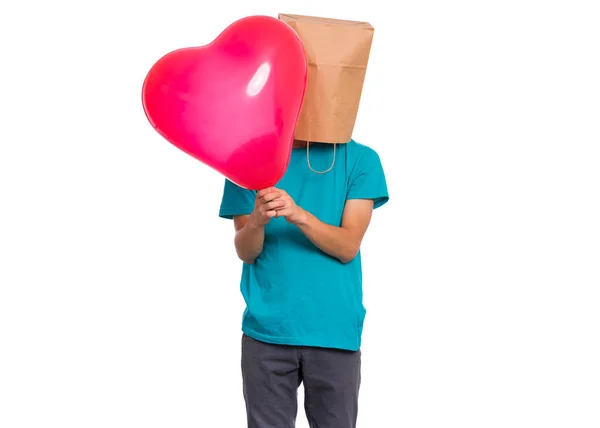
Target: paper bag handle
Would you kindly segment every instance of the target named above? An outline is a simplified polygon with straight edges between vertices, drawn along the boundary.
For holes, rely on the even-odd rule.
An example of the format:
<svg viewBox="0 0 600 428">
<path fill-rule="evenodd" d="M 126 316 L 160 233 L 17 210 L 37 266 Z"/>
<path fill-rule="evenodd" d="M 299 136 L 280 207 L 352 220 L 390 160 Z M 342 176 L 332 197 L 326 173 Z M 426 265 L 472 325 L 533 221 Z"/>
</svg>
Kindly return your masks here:
<svg viewBox="0 0 600 428">
<path fill-rule="evenodd" d="M 332 162 L 329 168 L 324 171 L 317 171 L 312 168 L 310 162 L 310 155 L 309 151 L 310 143 L 311 142 L 307 141 L 307 147 L 306 145 L 307 151 L 307 163 L 310 170 L 315 173 L 320 174 L 324 174 L 330 171 L 334 166 L 336 158 L 336 148 L 337 144 L 334 143 L 333 158 Z"/>
</svg>

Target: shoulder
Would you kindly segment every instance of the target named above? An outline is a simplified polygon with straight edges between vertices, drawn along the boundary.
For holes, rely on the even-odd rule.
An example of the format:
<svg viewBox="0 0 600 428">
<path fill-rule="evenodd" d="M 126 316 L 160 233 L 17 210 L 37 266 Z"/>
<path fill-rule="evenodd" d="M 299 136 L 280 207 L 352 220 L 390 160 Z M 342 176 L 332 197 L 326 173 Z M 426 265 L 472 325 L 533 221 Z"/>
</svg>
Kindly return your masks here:
<svg viewBox="0 0 600 428">
<path fill-rule="evenodd" d="M 349 144 L 348 149 L 348 159 L 350 163 L 349 188 L 347 196 L 347 200 L 354 199 L 370 199 L 374 200 L 374 208 L 377 208 L 385 204 L 389 199 L 386 180 L 384 170 L 378 154 L 374 149 L 370 147 L 352 140 Z"/>
<path fill-rule="evenodd" d="M 381 162 L 379 155 L 376 150 L 364 144 L 358 142 L 352 139 L 347 145 L 347 154 L 349 159 L 352 166 L 363 165 L 367 166 L 380 164 Z"/>
</svg>

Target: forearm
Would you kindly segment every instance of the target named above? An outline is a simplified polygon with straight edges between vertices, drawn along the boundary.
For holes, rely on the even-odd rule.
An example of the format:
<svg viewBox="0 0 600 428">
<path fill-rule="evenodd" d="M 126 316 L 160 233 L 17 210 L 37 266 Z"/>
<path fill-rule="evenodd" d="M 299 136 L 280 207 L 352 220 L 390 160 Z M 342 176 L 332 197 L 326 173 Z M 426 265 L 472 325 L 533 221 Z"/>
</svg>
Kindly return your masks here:
<svg viewBox="0 0 600 428">
<path fill-rule="evenodd" d="M 307 211 L 303 210 L 302 218 L 296 225 L 312 243 L 322 251 L 339 260 L 343 263 L 348 263 L 357 255 L 360 245 L 360 240 L 351 231 L 344 228 L 331 225 L 323 222 Z"/>
<path fill-rule="evenodd" d="M 235 246 L 238 257 L 246 263 L 251 264 L 255 261 L 262 251 L 264 243 L 264 226 L 258 225 L 250 218 L 249 218 L 242 228 L 237 231 L 235 237 Z"/>
</svg>

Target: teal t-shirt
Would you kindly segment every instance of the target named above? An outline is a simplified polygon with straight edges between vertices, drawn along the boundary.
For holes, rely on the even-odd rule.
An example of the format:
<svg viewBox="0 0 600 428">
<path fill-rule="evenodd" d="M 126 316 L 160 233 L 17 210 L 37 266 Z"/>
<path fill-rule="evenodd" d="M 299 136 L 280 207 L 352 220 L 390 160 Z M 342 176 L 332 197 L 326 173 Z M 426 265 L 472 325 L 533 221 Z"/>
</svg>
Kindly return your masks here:
<svg viewBox="0 0 600 428">
<path fill-rule="evenodd" d="M 241 290 L 246 306 L 243 316 L 242 331 L 249 336 L 261 341 L 278 344 L 358 350 L 361 345 L 361 338 L 366 311 L 363 305 L 361 258 L 360 253 L 351 261 L 345 264 L 323 252 L 310 242 L 299 229 L 282 218 L 274 218 L 266 225 L 263 251 L 252 265 L 243 263 Z M 315 173 L 308 167 L 306 148 L 293 148 L 287 171 L 276 187 L 283 189 L 293 198 L 297 205 L 308 211 L 322 221 L 340 227 L 346 200 L 354 199 L 373 199 L 375 209 L 389 201 L 385 176 L 379 156 L 373 149 L 353 141 L 335 146 L 335 161 L 333 169 L 323 174 Z M 253 210 L 256 192 L 244 189 L 226 179 L 219 216 L 230 220 L 234 216 L 250 214 Z M 333 162 L 334 145 L 310 143 L 309 164 L 314 171 L 326 171 Z"/>
</svg>

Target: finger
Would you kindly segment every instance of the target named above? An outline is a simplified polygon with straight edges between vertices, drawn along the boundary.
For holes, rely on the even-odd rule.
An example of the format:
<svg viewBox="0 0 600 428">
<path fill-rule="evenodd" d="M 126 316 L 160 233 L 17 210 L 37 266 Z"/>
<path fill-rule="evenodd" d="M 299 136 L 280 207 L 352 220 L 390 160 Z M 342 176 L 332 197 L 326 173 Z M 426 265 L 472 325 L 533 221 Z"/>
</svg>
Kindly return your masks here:
<svg viewBox="0 0 600 428">
<path fill-rule="evenodd" d="M 275 217 L 277 217 L 277 211 L 273 210 L 270 210 L 265 212 L 265 215 L 270 218 Z"/>
<path fill-rule="evenodd" d="M 287 208 L 285 208 L 275 211 L 276 213 L 275 217 L 286 217 L 290 215 L 291 215 L 291 209 Z"/>
<path fill-rule="evenodd" d="M 268 187 L 257 192 L 257 196 L 262 198 L 263 197 L 267 194 L 272 193 L 278 190 L 274 187 Z"/>
<path fill-rule="evenodd" d="M 284 208 L 286 205 L 286 201 L 279 199 L 269 202 L 264 205 L 266 210 L 272 210 Z"/>
<path fill-rule="evenodd" d="M 259 210 L 262 215 L 267 215 L 268 212 L 272 211 L 276 211 L 282 208 L 277 206 L 273 207 L 269 207 L 266 205 L 264 205 L 260 207 L 260 210 Z"/>
<path fill-rule="evenodd" d="M 268 193 L 263 196 L 262 197 L 262 201 L 265 202 L 269 202 L 276 199 L 281 197 L 282 195 L 280 191 L 274 191 L 269 193 Z"/>
</svg>

